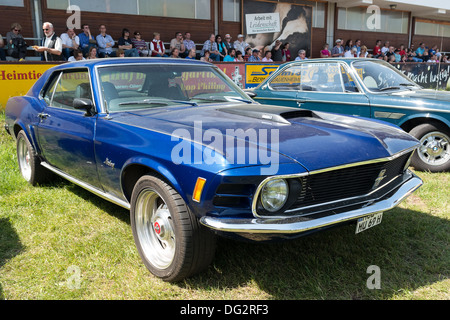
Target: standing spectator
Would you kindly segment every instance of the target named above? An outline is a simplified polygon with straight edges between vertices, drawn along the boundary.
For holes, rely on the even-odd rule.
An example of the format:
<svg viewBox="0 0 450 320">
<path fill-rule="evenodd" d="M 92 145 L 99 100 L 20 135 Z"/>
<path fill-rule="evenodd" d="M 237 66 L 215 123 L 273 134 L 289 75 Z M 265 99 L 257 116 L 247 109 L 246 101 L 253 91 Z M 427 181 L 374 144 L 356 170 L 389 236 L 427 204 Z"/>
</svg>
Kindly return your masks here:
<svg viewBox="0 0 450 320">
<path fill-rule="evenodd" d="M 98 53 L 100 58 L 111 57 L 116 57 L 117 55 L 115 51 L 113 49 L 114 44 L 115 46 L 115 42 L 111 36 L 106 33 L 106 25 L 102 24 L 99 27 L 100 34 L 98 35 L 97 35 L 96 39 L 98 47 Z"/>
<path fill-rule="evenodd" d="M 234 43 L 234 47 L 237 51 L 246 52 L 246 48 L 250 46 L 244 41 L 244 36 L 241 34 L 240 33 L 237 37 L 237 39 Z"/>
<path fill-rule="evenodd" d="M 224 57 L 228 54 L 225 43 L 224 43 L 220 34 L 217 34 L 215 38 L 220 57 L 220 60 L 223 61 Z"/>
<path fill-rule="evenodd" d="M 282 43 L 280 40 L 276 40 L 274 45 L 271 51 L 272 53 L 272 57 L 273 61 L 280 62 L 282 61 L 282 51 L 281 47 Z"/>
<path fill-rule="evenodd" d="M 289 41 L 282 46 L 282 60 L 283 62 L 287 62 L 291 61 L 291 54 L 289 49 L 290 45 Z"/>
<path fill-rule="evenodd" d="M 131 39 L 130 38 L 130 33 L 128 29 L 124 28 L 122 31 L 122 36 L 123 37 L 119 38 L 118 44 L 118 48 L 124 50 L 124 53 L 125 57 L 139 57 L 139 53 L 137 49 L 133 48 L 133 44 Z"/>
<path fill-rule="evenodd" d="M 160 37 L 160 33 L 156 32 L 154 32 L 154 38 L 150 44 L 150 48 L 151 54 L 153 57 L 159 57 L 168 56 L 166 55 L 165 54 L 165 48 L 164 44 L 161 40 Z"/>
<path fill-rule="evenodd" d="M 224 62 L 230 62 L 237 61 L 236 58 L 236 50 L 233 48 L 232 48 L 228 51 L 228 55 L 224 57 Z"/>
<path fill-rule="evenodd" d="M 6 54 L 4 48 L 4 40 L 1 34 L 0 35 L 0 60 L 5 61 L 6 59 Z"/>
<path fill-rule="evenodd" d="M 96 47 L 96 41 L 94 37 L 91 33 L 90 30 L 90 26 L 87 24 L 83 24 L 82 27 L 82 33 L 78 34 L 79 41 L 79 45 L 83 53 L 83 55 L 87 55 L 89 52 L 91 47 Z"/>
<path fill-rule="evenodd" d="M 45 22 L 43 25 L 43 29 L 45 37 L 42 40 L 42 46 L 34 46 L 33 48 L 38 52 L 42 53 L 44 61 L 60 61 L 64 60 L 62 53 L 62 42 L 60 37 L 55 34 L 53 25 L 49 22 Z"/>
<path fill-rule="evenodd" d="M 188 52 L 188 54 L 191 50 L 192 49 L 196 50 L 196 46 L 193 40 L 191 40 L 191 33 L 189 32 L 185 32 L 184 37 L 183 43 L 185 47 L 186 52 Z"/>
<path fill-rule="evenodd" d="M 7 50 L 7 54 L 12 57 L 21 60 L 25 59 L 26 55 L 26 44 L 24 39 L 21 33 L 22 28 L 19 23 L 12 23 L 11 27 L 11 31 L 7 33 L 6 38 Z"/>
<path fill-rule="evenodd" d="M 184 58 L 187 54 L 183 39 L 183 36 L 181 32 L 176 32 L 175 34 L 175 38 L 171 39 L 170 44 L 170 51 L 173 52 L 173 48 L 177 48 L 179 52 L 179 56 Z"/>
<path fill-rule="evenodd" d="M 137 49 L 140 56 L 149 56 L 150 52 L 147 44 L 145 40 L 143 40 L 140 32 L 139 31 L 135 31 L 134 34 L 134 38 L 130 41 L 132 41 L 133 47 Z"/>
<path fill-rule="evenodd" d="M 195 48 L 191 48 L 189 51 L 188 56 L 187 55 L 186 59 L 190 59 L 195 60 L 196 58 L 196 50 Z"/>
<path fill-rule="evenodd" d="M 373 50 L 373 56 L 374 58 L 378 58 L 378 56 L 380 56 L 382 52 L 381 51 L 381 40 L 377 40 L 376 43 L 376 44 Z"/>
<path fill-rule="evenodd" d="M 323 47 L 321 51 L 320 52 L 320 57 L 323 58 L 330 58 L 331 56 L 331 52 L 329 50 L 329 45 L 327 42 Z"/>
<path fill-rule="evenodd" d="M 228 53 L 233 47 L 234 49 L 234 45 L 231 41 L 232 37 L 231 38 L 230 34 L 226 34 L 225 37 L 225 42 L 224 42 Z"/>
<path fill-rule="evenodd" d="M 264 55 L 264 58 L 261 60 L 264 62 L 273 62 L 273 60 L 271 58 L 271 53 L 272 55 L 271 51 L 267 50 Z"/>
<path fill-rule="evenodd" d="M 259 50 L 257 49 L 253 49 L 252 53 L 253 54 L 249 57 L 248 62 L 257 62 L 261 61 L 260 57 L 259 56 Z"/>
<path fill-rule="evenodd" d="M 87 54 L 86 59 L 96 59 L 97 57 L 97 48 L 95 46 L 91 46 L 89 50 L 88 55 Z"/>
<path fill-rule="evenodd" d="M 331 52 L 331 56 L 334 57 L 343 57 L 344 55 L 344 50 L 341 44 L 342 44 L 342 40 L 341 39 L 337 39 L 336 41 L 336 45 L 333 48 Z"/>
<path fill-rule="evenodd" d="M 307 60 L 308 58 L 306 56 L 306 51 L 304 49 L 300 49 L 298 52 L 298 56 L 296 57 L 295 61 Z"/>
<path fill-rule="evenodd" d="M 78 49 L 80 44 L 80 41 L 73 28 L 66 28 L 66 32 L 61 34 L 60 36 L 62 43 L 62 51 L 63 55 L 67 61 L 69 57 L 73 56 L 74 50 Z"/>
<path fill-rule="evenodd" d="M 220 61 L 220 57 L 216 41 L 215 40 L 215 35 L 213 34 L 211 34 L 209 40 L 206 40 L 204 43 L 203 48 L 201 54 L 201 56 L 204 56 L 206 51 L 209 51 L 210 53 L 210 58 L 215 61 Z"/>
</svg>

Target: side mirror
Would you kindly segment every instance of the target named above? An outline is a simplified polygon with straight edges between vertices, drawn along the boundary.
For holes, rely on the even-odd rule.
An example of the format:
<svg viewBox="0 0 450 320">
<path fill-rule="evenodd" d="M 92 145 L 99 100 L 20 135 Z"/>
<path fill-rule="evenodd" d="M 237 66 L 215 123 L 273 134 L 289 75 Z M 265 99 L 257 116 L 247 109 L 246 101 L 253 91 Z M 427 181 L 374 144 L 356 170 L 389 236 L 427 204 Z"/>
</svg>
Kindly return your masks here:
<svg viewBox="0 0 450 320">
<path fill-rule="evenodd" d="M 91 115 L 95 114 L 95 109 L 92 100 L 83 98 L 75 98 L 73 102 L 73 108 L 79 110 L 85 110 L 86 112 L 85 116 L 93 116 Z"/>
<path fill-rule="evenodd" d="M 251 98 L 255 98 L 257 95 L 254 91 L 250 90 L 244 90 L 245 93 Z"/>
</svg>

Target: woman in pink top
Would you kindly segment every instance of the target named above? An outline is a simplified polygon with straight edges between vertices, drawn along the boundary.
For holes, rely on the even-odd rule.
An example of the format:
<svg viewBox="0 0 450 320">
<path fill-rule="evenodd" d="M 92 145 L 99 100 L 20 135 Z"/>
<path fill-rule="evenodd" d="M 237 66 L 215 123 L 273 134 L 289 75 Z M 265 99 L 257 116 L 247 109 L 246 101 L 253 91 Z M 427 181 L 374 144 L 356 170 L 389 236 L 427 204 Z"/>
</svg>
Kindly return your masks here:
<svg viewBox="0 0 450 320">
<path fill-rule="evenodd" d="M 320 51 L 320 54 L 321 58 L 326 58 L 331 57 L 331 54 L 329 50 L 328 51 L 329 45 L 330 44 L 326 44 L 322 47 L 324 48 Z"/>
</svg>

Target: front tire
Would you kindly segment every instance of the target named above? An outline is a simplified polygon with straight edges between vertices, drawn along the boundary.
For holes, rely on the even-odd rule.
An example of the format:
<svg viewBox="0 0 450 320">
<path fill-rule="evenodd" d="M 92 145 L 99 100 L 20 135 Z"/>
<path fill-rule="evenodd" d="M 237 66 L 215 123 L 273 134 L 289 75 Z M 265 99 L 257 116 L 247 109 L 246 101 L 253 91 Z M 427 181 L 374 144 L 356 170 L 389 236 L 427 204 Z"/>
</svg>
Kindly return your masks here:
<svg viewBox="0 0 450 320">
<path fill-rule="evenodd" d="M 215 245 L 215 238 L 214 234 L 201 225 L 196 217 L 190 212 L 181 196 L 168 184 L 159 177 L 147 175 L 140 178 L 133 189 L 130 214 L 131 225 L 137 249 L 145 265 L 151 273 L 165 281 L 176 282 L 201 271 L 209 265 L 214 257 Z"/>
<path fill-rule="evenodd" d="M 450 134 L 449 130 L 440 125 L 426 123 L 428 124 L 422 124 L 412 129 L 409 133 L 415 137 L 420 141 L 420 145 L 412 159 L 412 166 L 416 169 L 421 171 L 440 172 L 450 170 Z"/>
</svg>

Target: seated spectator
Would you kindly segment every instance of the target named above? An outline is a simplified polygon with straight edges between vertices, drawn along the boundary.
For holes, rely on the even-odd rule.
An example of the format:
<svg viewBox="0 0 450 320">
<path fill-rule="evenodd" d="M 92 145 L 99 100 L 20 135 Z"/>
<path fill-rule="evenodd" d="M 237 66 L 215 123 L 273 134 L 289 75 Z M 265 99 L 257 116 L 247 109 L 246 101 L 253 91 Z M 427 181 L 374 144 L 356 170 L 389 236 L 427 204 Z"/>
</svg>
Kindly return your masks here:
<svg viewBox="0 0 450 320">
<path fill-rule="evenodd" d="M 443 55 L 442 58 L 442 63 L 450 63 L 450 62 L 447 56 L 445 55 Z"/>
<path fill-rule="evenodd" d="M 73 51 L 73 55 L 68 58 L 68 61 L 73 62 L 73 61 L 77 61 L 86 60 L 83 56 L 83 54 L 81 50 L 80 49 L 76 49 Z"/>
<path fill-rule="evenodd" d="M 66 32 L 61 34 L 60 39 L 61 37 L 62 45 L 62 53 L 66 60 L 68 60 L 73 54 L 74 50 L 78 49 L 78 48 L 80 44 L 79 38 L 75 33 L 74 29 L 72 28 L 66 28 Z"/>
<path fill-rule="evenodd" d="M 239 62 L 243 62 L 245 61 L 243 56 L 242 52 L 238 51 L 236 51 L 236 61 Z"/>
<path fill-rule="evenodd" d="M 171 52 L 170 58 L 181 58 L 180 56 L 180 52 L 178 48 L 176 48 L 176 47 L 172 49 Z"/>
<path fill-rule="evenodd" d="M 135 47 L 138 51 L 138 54 L 141 56 L 148 56 L 150 55 L 150 51 L 147 44 L 145 40 L 143 40 L 140 32 L 139 31 L 135 31 L 134 33 L 134 37 L 135 38 L 131 39 L 134 49 Z"/>
<path fill-rule="evenodd" d="M 369 54 L 368 55 L 368 50 L 367 46 L 363 45 L 364 46 L 361 46 L 360 52 L 358 56 L 362 58 L 367 58 Z"/>
<path fill-rule="evenodd" d="M 342 44 L 342 40 L 341 39 L 337 39 L 336 41 L 336 45 L 333 48 L 331 52 L 331 56 L 334 57 L 343 57 L 344 55 L 344 50 L 341 44 Z"/>
<path fill-rule="evenodd" d="M 186 52 L 189 54 L 189 53 L 192 49 L 196 50 L 196 46 L 193 40 L 191 40 L 191 33 L 189 32 L 185 32 L 184 37 L 183 43 L 185 47 Z"/>
<path fill-rule="evenodd" d="M 248 62 L 260 62 L 261 60 L 259 56 L 259 50 L 257 49 L 253 49 L 252 53 L 253 54 L 249 57 Z"/>
<path fill-rule="evenodd" d="M 97 35 L 96 39 L 98 47 L 98 54 L 100 58 L 111 57 L 116 57 L 117 55 L 113 48 L 115 44 L 115 42 L 112 37 L 108 34 L 106 32 L 106 25 L 102 24 L 99 27 L 100 34 L 98 35 Z"/>
<path fill-rule="evenodd" d="M 223 61 L 224 57 L 228 54 L 225 43 L 224 42 L 220 34 L 217 34 L 215 38 L 220 57 L 220 60 Z"/>
<path fill-rule="evenodd" d="M 1 61 L 5 61 L 6 59 L 6 53 L 4 49 L 5 43 L 4 45 L 4 40 L 1 34 L 0 35 L 0 59 Z"/>
<path fill-rule="evenodd" d="M 163 41 L 161 41 L 160 37 L 160 33 L 156 32 L 154 32 L 154 39 L 151 41 L 150 46 L 151 56 L 156 57 L 167 57 L 167 55 L 165 53 L 165 47 Z"/>
<path fill-rule="evenodd" d="M 267 50 L 264 54 L 264 59 L 263 57 L 262 62 L 273 62 L 272 58 L 271 60 L 271 55 L 272 55 L 271 51 Z"/>
<path fill-rule="evenodd" d="M 230 49 L 234 48 L 234 44 L 231 41 L 232 38 L 230 34 L 227 34 L 225 35 L 225 39 L 224 43 L 228 53 L 230 50 Z"/>
<path fill-rule="evenodd" d="M 212 62 L 214 61 L 210 58 L 210 52 L 209 50 L 205 50 L 204 53 L 204 54 L 200 59 L 201 61 Z"/>
<path fill-rule="evenodd" d="M 395 51 L 395 47 L 393 46 L 389 46 L 389 50 L 384 54 L 387 58 L 387 61 L 390 61 L 390 56 L 395 54 L 394 51 Z"/>
<path fill-rule="evenodd" d="M 125 50 L 121 48 L 120 47 L 117 51 L 117 57 L 121 58 L 125 57 Z"/>
<path fill-rule="evenodd" d="M 381 48 L 381 53 L 382 55 L 386 55 L 386 54 L 389 50 L 390 45 L 388 44 L 390 44 L 389 41 L 387 41 L 383 44 L 385 45 Z"/>
<path fill-rule="evenodd" d="M 400 49 L 395 49 L 394 54 L 395 58 L 395 62 L 400 62 L 401 60 Z"/>
<path fill-rule="evenodd" d="M 280 62 L 282 62 L 282 58 L 283 58 L 282 54 L 282 50 L 281 47 L 282 43 L 280 40 L 276 40 L 274 45 L 271 51 L 272 55 L 272 57 L 273 61 Z"/>
<path fill-rule="evenodd" d="M 244 61 L 248 61 L 248 60 L 252 54 L 252 50 L 251 47 L 247 47 L 245 50 L 245 53 L 243 59 L 244 57 Z"/>
<path fill-rule="evenodd" d="M 287 42 L 283 45 L 282 46 L 282 60 L 283 62 L 287 62 L 291 61 L 291 54 L 289 48 L 291 43 Z"/>
<path fill-rule="evenodd" d="M 344 52 L 344 57 L 349 58 L 353 57 L 357 57 L 357 51 L 356 47 L 353 47 L 348 50 Z"/>
<path fill-rule="evenodd" d="M 78 34 L 79 41 L 79 45 L 82 51 L 85 56 L 89 53 L 91 47 L 95 47 L 97 46 L 95 38 L 91 33 L 90 30 L 90 26 L 87 24 L 83 24 L 82 27 L 82 33 Z"/>
<path fill-rule="evenodd" d="M 139 57 L 139 53 L 137 49 L 133 47 L 133 44 L 131 39 L 130 38 L 130 33 L 128 29 L 124 28 L 122 31 L 122 36 L 123 37 L 119 38 L 118 44 L 118 48 L 124 50 L 125 57 Z"/>
<path fill-rule="evenodd" d="M 216 61 L 220 61 L 220 55 L 219 53 L 217 44 L 215 40 L 215 35 L 213 34 L 211 34 L 209 40 L 206 40 L 204 43 L 203 48 L 201 54 L 201 56 L 204 56 L 204 53 L 207 51 L 211 52 L 210 53 L 210 57 L 211 59 Z"/>
<path fill-rule="evenodd" d="M 86 57 L 86 59 L 96 59 L 97 57 L 97 48 L 95 46 L 91 46 L 88 53 Z"/>
<path fill-rule="evenodd" d="M 232 62 L 237 61 L 236 58 L 236 50 L 233 48 L 231 48 L 228 53 L 229 54 L 225 56 L 223 61 L 226 62 Z"/>
<path fill-rule="evenodd" d="M 418 48 L 416 49 L 415 54 L 416 52 L 416 57 L 422 59 L 422 61 L 427 61 L 429 59 L 428 54 L 428 50 L 426 53 L 425 50 L 426 50 L 425 43 L 420 43 Z"/>
<path fill-rule="evenodd" d="M 433 54 L 427 62 L 430 63 L 438 63 L 439 61 L 436 55 L 437 54 Z"/>
<path fill-rule="evenodd" d="M 396 62 L 396 58 L 394 54 L 387 56 L 388 61 L 387 59 L 387 61 L 392 64 Z"/>
<path fill-rule="evenodd" d="M 356 53 L 356 57 L 359 57 L 360 56 L 361 46 L 361 41 L 362 40 L 358 39 L 354 42 L 356 43 L 352 46 L 352 48 L 356 48 L 357 49 Z"/>
<path fill-rule="evenodd" d="M 353 41 L 350 39 L 346 41 L 344 48 L 344 52 L 348 51 L 352 51 L 351 50 L 353 46 Z"/>
<path fill-rule="evenodd" d="M 170 47 L 169 50 L 170 50 L 172 54 L 174 48 L 177 48 L 179 52 L 179 57 L 183 57 L 184 58 L 187 54 L 183 39 L 183 36 L 181 32 L 176 32 L 175 34 L 175 38 L 171 39 L 170 43 Z"/>
<path fill-rule="evenodd" d="M 373 57 L 376 58 L 382 54 L 381 49 L 381 40 L 377 40 L 376 43 L 376 44 L 373 50 Z"/>
<path fill-rule="evenodd" d="M 246 48 L 249 47 L 249 44 L 244 41 L 244 36 L 241 34 L 239 34 L 236 41 L 233 44 L 234 47 L 237 51 L 246 52 Z"/>
<path fill-rule="evenodd" d="M 399 55 L 402 56 L 406 55 L 406 52 L 404 44 L 401 44 L 399 50 Z"/>
<path fill-rule="evenodd" d="M 26 43 L 21 33 L 22 28 L 19 23 L 11 23 L 11 30 L 6 35 L 6 44 L 7 54 L 13 58 L 21 60 L 25 59 L 26 55 Z"/>
<path fill-rule="evenodd" d="M 196 58 L 196 50 L 195 48 L 191 48 L 189 51 L 188 56 L 187 55 L 186 59 L 190 59 L 195 60 Z"/>
<path fill-rule="evenodd" d="M 328 51 L 329 45 L 327 42 L 323 47 L 321 51 L 320 52 L 320 57 L 323 58 L 330 58 L 331 56 L 331 54 L 329 50 Z"/>
<path fill-rule="evenodd" d="M 295 61 L 307 60 L 308 58 L 306 56 L 306 51 L 304 49 L 300 49 L 298 52 L 298 56 L 296 57 Z"/>
</svg>

